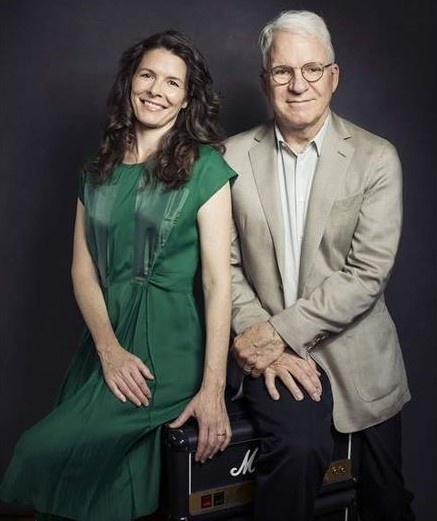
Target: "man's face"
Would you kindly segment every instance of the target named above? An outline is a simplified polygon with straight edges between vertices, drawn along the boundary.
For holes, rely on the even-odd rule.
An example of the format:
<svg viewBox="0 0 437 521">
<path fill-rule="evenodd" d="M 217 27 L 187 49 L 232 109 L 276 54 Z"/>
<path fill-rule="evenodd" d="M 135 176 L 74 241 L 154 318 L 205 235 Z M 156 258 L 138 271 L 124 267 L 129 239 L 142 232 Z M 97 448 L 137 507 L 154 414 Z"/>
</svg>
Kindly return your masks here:
<svg viewBox="0 0 437 521">
<path fill-rule="evenodd" d="M 284 31 L 277 31 L 274 35 L 270 51 L 267 69 L 281 65 L 293 68 L 294 76 L 287 85 L 277 85 L 269 72 L 264 77 L 264 85 L 266 93 L 272 105 L 277 123 L 286 140 L 287 136 L 300 135 L 306 135 L 312 138 L 321 127 L 327 115 L 331 98 L 338 85 L 339 73 L 338 65 L 334 64 L 324 69 L 323 76 L 317 81 L 312 83 L 305 80 L 299 68 L 308 63 L 315 62 L 325 65 L 329 63 L 327 51 L 322 43 L 313 37 L 295 34 Z"/>
</svg>

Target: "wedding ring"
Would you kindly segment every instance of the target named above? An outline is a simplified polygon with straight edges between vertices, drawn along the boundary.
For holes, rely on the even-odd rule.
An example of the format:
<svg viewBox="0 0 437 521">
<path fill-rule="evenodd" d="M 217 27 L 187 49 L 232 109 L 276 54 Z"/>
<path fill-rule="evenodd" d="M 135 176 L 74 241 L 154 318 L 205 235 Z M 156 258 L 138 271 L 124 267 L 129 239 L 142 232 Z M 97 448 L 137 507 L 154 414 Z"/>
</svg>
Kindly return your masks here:
<svg viewBox="0 0 437 521">
<path fill-rule="evenodd" d="M 218 438 L 219 437 L 222 437 L 226 435 L 226 431 L 224 431 L 220 433 L 217 433 Z"/>
<path fill-rule="evenodd" d="M 250 375 L 251 374 L 251 370 L 249 369 L 243 369 L 243 374 L 248 375 Z"/>
</svg>

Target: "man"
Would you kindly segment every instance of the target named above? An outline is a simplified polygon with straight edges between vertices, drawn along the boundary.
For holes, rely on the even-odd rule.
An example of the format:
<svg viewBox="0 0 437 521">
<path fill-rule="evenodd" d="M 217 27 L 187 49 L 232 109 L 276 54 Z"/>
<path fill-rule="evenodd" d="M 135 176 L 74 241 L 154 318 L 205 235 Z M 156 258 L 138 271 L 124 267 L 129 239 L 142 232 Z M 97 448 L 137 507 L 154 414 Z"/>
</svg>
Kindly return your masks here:
<svg viewBox="0 0 437 521">
<path fill-rule="evenodd" d="M 340 78 L 327 26 L 317 14 L 304 11 L 288 11 L 269 23 L 261 33 L 260 42 L 263 59 L 263 86 L 274 113 L 273 121 L 228 139 L 226 159 L 240 175 L 233 188 L 235 235 L 233 242 L 233 325 L 236 335 L 231 351 L 243 375 L 242 389 L 262 439 L 261 454 L 257 463 L 256 521 L 312 520 L 315 500 L 332 454 L 331 423 L 339 432 L 361 432 L 362 448 L 358 501 L 362 521 L 401 521 L 414 519 L 410 506 L 412 495 L 404 488 L 401 470 L 400 431 L 400 409 L 410 398 L 398 336 L 385 304 L 383 292 L 395 258 L 401 228 L 401 167 L 393 145 L 335 115 L 328 107 Z"/>
</svg>

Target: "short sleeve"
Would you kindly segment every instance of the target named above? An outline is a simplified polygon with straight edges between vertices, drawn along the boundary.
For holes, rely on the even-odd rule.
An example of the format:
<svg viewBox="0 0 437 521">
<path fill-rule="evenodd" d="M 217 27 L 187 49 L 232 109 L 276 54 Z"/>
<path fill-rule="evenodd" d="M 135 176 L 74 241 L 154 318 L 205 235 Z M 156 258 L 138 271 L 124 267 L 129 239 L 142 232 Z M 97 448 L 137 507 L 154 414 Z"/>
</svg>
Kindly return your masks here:
<svg viewBox="0 0 437 521">
<path fill-rule="evenodd" d="M 198 160 L 195 165 L 195 176 L 198 182 L 199 208 L 228 182 L 233 183 L 237 176 L 237 174 L 227 163 L 220 152 L 209 146 L 201 146 Z"/>
<path fill-rule="evenodd" d="M 78 189 L 77 196 L 78 194 L 78 198 L 84 205 L 84 196 L 86 180 L 86 175 L 83 173 L 82 173 L 79 178 Z"/>
</svg>

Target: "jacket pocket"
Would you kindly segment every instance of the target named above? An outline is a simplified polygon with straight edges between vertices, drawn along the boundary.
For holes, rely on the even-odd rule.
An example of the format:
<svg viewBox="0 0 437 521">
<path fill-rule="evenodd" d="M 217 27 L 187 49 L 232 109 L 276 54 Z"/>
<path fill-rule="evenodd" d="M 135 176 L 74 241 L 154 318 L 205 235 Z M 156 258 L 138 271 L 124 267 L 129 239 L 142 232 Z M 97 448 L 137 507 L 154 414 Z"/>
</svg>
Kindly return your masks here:
<svg viewBox="0 0 437 521">
<path fill-rule="evenodd" d="M 399 386 L 402 367 L 402 357 L 395 327 L 388 312 L 373 313 L 347 333 L 348 341 L 350 345 L 350 355 L 352 372 L 356 389 L 361 398 L 366 401 L 374 401 L 388 395 Z"/>
</svg>

